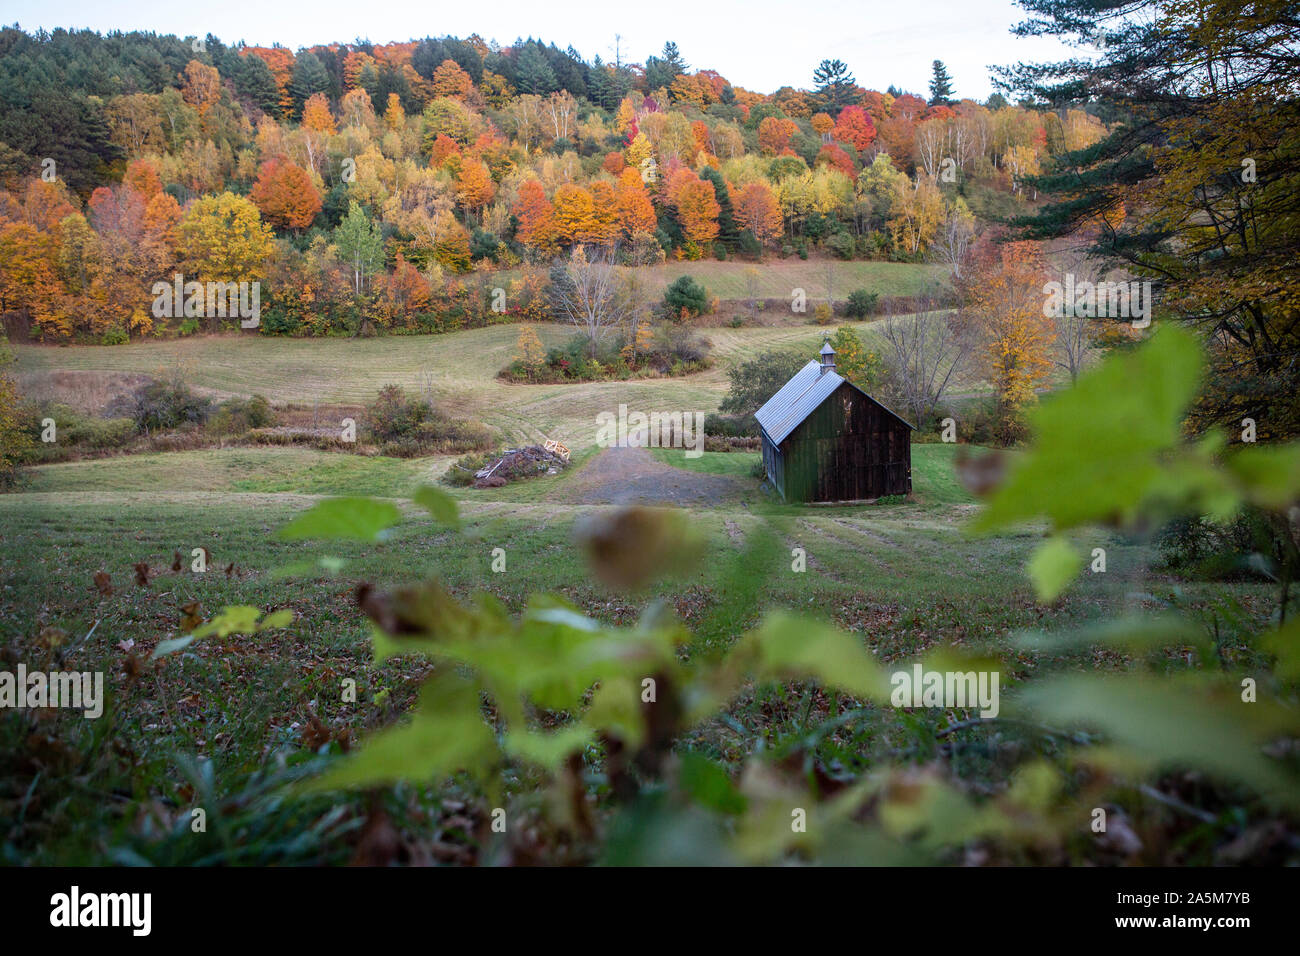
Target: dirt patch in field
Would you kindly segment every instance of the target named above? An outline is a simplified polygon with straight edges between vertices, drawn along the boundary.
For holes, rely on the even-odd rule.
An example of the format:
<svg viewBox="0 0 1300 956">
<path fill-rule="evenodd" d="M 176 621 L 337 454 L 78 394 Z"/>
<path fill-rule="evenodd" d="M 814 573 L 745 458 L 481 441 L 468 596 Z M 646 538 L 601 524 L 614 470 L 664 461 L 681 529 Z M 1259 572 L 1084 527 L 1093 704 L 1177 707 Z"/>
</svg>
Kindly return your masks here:
<svg viewBox="0 0 1300 956">
<path fill-rule="evenodd" d="M 660 463 L 644 448 L 609 448 L 602 451 L 566 483 L 557 496 L 560 500 L 591 504 L 708 505 L 737 499 L 748 488 L 746 483 L 729 476 L 700 474 Z"/>
</svg>

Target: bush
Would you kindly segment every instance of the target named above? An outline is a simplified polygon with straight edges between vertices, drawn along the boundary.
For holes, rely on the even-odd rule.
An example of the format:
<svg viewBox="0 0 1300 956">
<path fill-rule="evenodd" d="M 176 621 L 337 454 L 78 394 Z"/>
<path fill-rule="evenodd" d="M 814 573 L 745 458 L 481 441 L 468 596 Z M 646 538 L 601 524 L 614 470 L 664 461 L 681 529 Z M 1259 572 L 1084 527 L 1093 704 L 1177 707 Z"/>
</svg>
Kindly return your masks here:
<svg viewBox="0 0 1300 956">
<path fill-rule="evenodd" d="M 42 462 L 65 460 L 71 457 L 74 450 L 90 450 L 100 451 L 124 448 L 137 436 L 136 422 L 127 417 L 99 418 L 83 414 L 69 406 L 46 401 L 36 405 L 27 405 L 22 408 L 19 418 L 25 461 Z M 46 443 L 41 440 L 46 418 L 54 421 L 57 439 L 56 443 Z"/>
<path fill-rule="evenodd" d="M 828 304 L 823 302 L 816 305 L 813 314 L 814 321 L 819 325 L 829 325 L 833 320 L 833 312 L 832 307 Z"/>
<path fill-rule="evenodd" d="M 129 336 L 127 332 L 119 326 L 112 326 L 104 332 L 101 340 L 101 344 L 108 346 L 127 344 L 129 341 Z"/>
<path fill-rule="evenodd" d="M 723 415 L 714 413 L 706 416 L 704 424 L 704 431 L 707 436 L 714 436 L 726 438 L 755 438 L 760 436 L 759 427 L 757 421 L 752 414 L 740 415 Z"/>
<path fill-rule="evenodd" d="M 675 280 L 665 291 L 663 303 L 664 309 L 670 319 L 679 320 L 697 317 L 707 311 L 709 302 L 707 290 L 691 276 L 685 275 Z"/>
<path fill-rule="evenodd" d="M 254 429 L 264 428 L 274 425 L 274 415 L 267 400 L 262 396 L 256 395 L 249 399 L 230 399 L 220 404 L 208 423 L 208 428 L 216 434 L 227 435 L 238 435 Z"/>
<path fill-rule="evenodd" d="M 155 381 L 145 384 L 126 396 L 119 396 L 107 408 L 107 416 L 131 418 L 138 430 L 145 433 L 153 431 L 178 428 L 187 425 L 203 425 L 211 414 L 212 404 L 210 399 L 196 394 L 179 380 L 165 382 Z"/>
<path fill-rule="evenodd" d="M 470 253 L 472 259 L 488 259 L 494 261 L 498 258 L 500 245 L 498 237 L 486 230 L 480 228 L 475 230 L 472 236 Z"/>
<path fill-rule="evenodd" d="M 851 234 L 844 232 L 836 232 L 823 241 L 825 248 L 838 258 L 844 260 L 849 260 L 853 258 L 855 251 L 855 241 Z"/>
<path fill-rule="evenodd" d="M 465 455 L 452 464 L 444 475 L 442 481 L 447 484 L 461 487 L 468 486 L 474 482 L 476 473 L 497 458 L 494 452 L 486 453 L 473 453 Z"/>
<path fill-rule="evenodd" d="M 641 343 L 635 352 L 618 336 L 608 337 L 600 344 L 596 357 L 590 356 L 590 343 L 585 335 L 579 335 L 549 350 L 540 366 L 528 365 L 518 358 L 499 373 L 502 378 L 515 382 L 546 383 L 624 379 L 643 374 L 682 375 L 702 370 L 712 365 L 709 356 L 710 344 L 688 328 L 672 325 L 660 326 L 650 344 Z"/>
<path fill-rule="evenodd" d="M 1224 524 L 1199 516 L 1182 516 L 1173 520 L 1160 531 L 1154 541 L 1160 553 L 1160 567 L 1185 577 L 1217 581 L 1251 579 L 1261 576 L 1251 568 L 1251 556 L 1258 553 L 1269 554 L 1272 549 L 1272 536 L 1266 521 L 1257 510 L 1247 509 Z"/>
<path fill-rule="evenodd" d="M 873 314 L 876 309 L 878 297 L 878 293 L 859 288 L 850 293 L 845 310 L 846 316 L 856 319 L 864 319 Z"/>
<path fill-rule="evenodd" d="M 374 403 L 368 408 L 366 422 L 371 437 L 379 446 L 382 454 L 398 457 L 411 457 L 434 452 L 463 452 L 491 448 L 494 443 L 493 434 L 487 426 L 477 421 L 455 419 L 437 410 L 428 399 L 408 397 L 400 386 L 389 385 L 381 388 Z"/>
<path fill-rule="evenodd" d="M 136 431 L 135 423 L 127 418 L 114 418 L 106 419 L 78 416 L 60 434 L 61 438 L 76 446 L 99 450 L 122 448 L 135 439 Z"/>
</svg>

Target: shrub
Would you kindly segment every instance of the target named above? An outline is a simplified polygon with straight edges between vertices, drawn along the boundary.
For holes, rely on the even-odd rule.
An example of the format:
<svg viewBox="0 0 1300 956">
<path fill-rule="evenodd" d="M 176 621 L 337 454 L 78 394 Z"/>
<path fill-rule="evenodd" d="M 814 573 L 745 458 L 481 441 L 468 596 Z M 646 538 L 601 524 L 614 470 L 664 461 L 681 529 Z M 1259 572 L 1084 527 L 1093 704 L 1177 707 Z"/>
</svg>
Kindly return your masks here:
<svg viewBox="0 0 1300 956">
<path fill-rule="evenodd" d="M 709 300 L 707 290 L 691 276 L 685 275 L 675 280 L 665 291 L 663 303 L 665 311 L 669 317 L 675 320 L 693 318 L 707 312 Z"/>
<path fill-rule="evenodd" d="M 827 303 L 822 302 L 815 306 L 813 316 L 817 325 L 829 325 L 833 320 L 833 311 L 831 306 Z"/>
<path fill-rule="evenodd" d="M 251 430 L 272 426 L 275 418 L 268 401 L 260 394 L 248 399 L 233 398 L 221 403 L 208 422 L 208 428 L 216 434 L 229 435 L 242 434 Z"/>
<path fill-rule="evenodd" d="M 1183 576 L 1205 580 L 1232 580 L 1253 578 L 1257 575 L 1251 568 L 1251 556 L 1258 553 L 1268 554 L 1271 550 L 1269 529 L 1263 516 L 1256 510 L 1247 508 L 1231 520 L 1222 523 L 1198 516 L 1182 516 L 1173 520 L 1160 531 L 1155 540 L 1160 556 L 1160 567 Z"/>
<path fill-rule="evenodd" d="M 475 480 L 475 474 L 497 458 L 494 452 L 474 453 L 465 455 L 452 464 L 442 478 L 443 482 L 450 485 L 463 487 L 472 484 Z"/>
<path fill-rule="evenodd" d="M 490 448 L 494 444 L 493 433 L 487 426 L 477 421 L 456 419 L 438 410 L 426 399 L 408 397 L 400 386 L 388 385 L 380 389 L 375 401 L 367 410 L 367 426 L 371 437 L 379 446 L 382 454 L 398 457 L 411 457 L 434 452 L 463 452 Z"/>
<path fill-rule="evenodd" d="M 845 260 L 849 260 L 853 258 L 855 251 L 855 241 L 851 234 L 844 232 L 835 232 L 824 241 L 825 248 L 838 258 Z"/>
<path fill-rule="evenodd" d="M 618 336 L 609 337 L 599 344 L 596 357 L 590 355 L 590 342 L 585 335 L 575 336 L 563 344 L 551 348 L 540 365 L 530 365 L 518 358 L 500 372 L 507 381 L 542 383 L 624 379 L 639 374 L 683 375 L 704 369 L 712 365 L 709 356 L 710 344 L 688 328 L 666 324 L 660 327 L 649 342 L 638 338 L 638 347 L 635 351 Z"/>
<path fill-rule="evenodd" d="M 101 339 L 101 344 L 108 346 L 127 344 L 129 341 L 129 336 L 126 331 L 119 326 L 114 325 L 105 331 Z"/>
<path fill-rule="evenodd" d="M 17 386 L 13 379 L 6 375 L 0 375 L 0 488 L 8 488 L 17 482 L 18 465 L 23 461 L 31 445 L 31 440 L 24 428 L 18 412 L 19 394 Z"/>
<path fill-rule="evenodd" d="M 753 438 L 759 436 L 759 427 L 757 421 L 752 414 L 740 415 L 723 415 L 714 413 L 706 416 L 704 426 L 705 436 L 716 436 L 726 438 L 739 438 L 744 437 Z"/>
<path fill-rule="evenodd" d="M 179 380 L 149 382 L 128 395 L 120 396 L 111 403 L 106 411 L 109 417 L 126 417 L 132 420 L 139 431 L 146 433 L 153 431 L 178 428 L 187 425 L 203 425 L 212 411 L 212 400 L 198 395 Z"/>
<path fill-rule="evenodd" d="M 857 319 L 865 319 L 875 311 L 879 293 L 861 289 L 850 292 L 845 310 L 846 316 Z"/>
</svg>

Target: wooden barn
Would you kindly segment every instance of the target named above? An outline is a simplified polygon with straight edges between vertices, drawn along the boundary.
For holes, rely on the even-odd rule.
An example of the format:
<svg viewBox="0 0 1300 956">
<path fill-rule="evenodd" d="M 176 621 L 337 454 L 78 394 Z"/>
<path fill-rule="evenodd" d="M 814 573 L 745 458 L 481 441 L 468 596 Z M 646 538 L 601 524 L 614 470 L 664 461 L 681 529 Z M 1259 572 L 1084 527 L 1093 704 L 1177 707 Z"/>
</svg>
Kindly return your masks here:
<svg viewBox="0 0 1300 956">
<path fill-rule="evenodd" d="M 863 500 L 911 492 L 910 439 L 915 427 L 836 372 L 834 351 L 828 341 L 821 350 L 821 361 L 810 361 L 755 413 L 761 430 L 763 461 L 767 478 L 787 502 Z"/>
</svg>

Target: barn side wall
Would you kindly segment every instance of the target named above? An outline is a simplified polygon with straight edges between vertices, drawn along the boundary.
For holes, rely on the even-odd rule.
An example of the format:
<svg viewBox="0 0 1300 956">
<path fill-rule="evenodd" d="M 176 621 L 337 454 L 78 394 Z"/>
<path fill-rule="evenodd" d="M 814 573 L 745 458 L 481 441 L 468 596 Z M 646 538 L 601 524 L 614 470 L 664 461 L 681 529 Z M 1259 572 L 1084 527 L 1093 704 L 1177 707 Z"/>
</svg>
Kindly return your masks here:
<svg viewBox="0 0 1300 956">
<path fill-rule="evenodd" d="M 762 438 L 762 453 L 765 472 L 769 480 L 780 494 L 785 498 L 785 481 L 783 456 L 781 451 L 764 432 Z"/>
<path fill-rule="evenodd" d="M 787 501 L 839 501 L 878 498 L 885 495 L 906 494 L 911 491 L 910 427 L 847 383 L 836 390 L 786 438 L 779 449 L 784 460 L 784 496 Z"/>
</svg>

